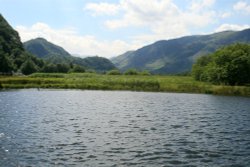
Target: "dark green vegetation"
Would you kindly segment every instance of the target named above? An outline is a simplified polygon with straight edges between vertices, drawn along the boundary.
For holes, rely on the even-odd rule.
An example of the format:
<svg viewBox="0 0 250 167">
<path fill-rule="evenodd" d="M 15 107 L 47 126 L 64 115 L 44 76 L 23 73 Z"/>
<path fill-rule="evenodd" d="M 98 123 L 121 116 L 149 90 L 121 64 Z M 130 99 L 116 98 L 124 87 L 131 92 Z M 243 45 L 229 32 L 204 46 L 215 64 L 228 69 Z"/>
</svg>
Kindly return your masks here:
<svg viewBox="0 0 250 167">
<path fill-rule="evenodd" d="M 43 61 L 37 58 L 31 54 L 27 53 L 23 47 L 22 42 L 21 44 L 20 38 L 18 34 L 8 23 L 2 16 L 0 13 L 0 73 L 9 74 L 13 72 L 21 72 L 25 74 L 30 74 L 35 69 L 40 69 L 43 67 L 44 63 Z M 31 71 L 28 70 L 30 67 Z"/>
<path fill-rule="evenodd" d="M 225 86 L 213 85 L 209 83 L 199 81 L 195 81 L 192 77 L 186 76 L 163 76 L 127 75 L 104 75 L 92 73 L 74 73 L 70 74 L 52 73 L 36 73 L 29 76 L 15 77 L 11 76 L 7 77 L 0 77 L 0 87 L 5 89 L 14 88 L 52 88 L 75 89 L 102 90 L 121 90 L 144 91 L 169 92 L 202 93 L 210 94 L 231 95 L 250 96 L 250 87 L 244 86 Z"/>
<path fill-rule="evenodd" d="M 176 74 L 185 72 L 190 71 L 194 62 L 199 56 L 204 55 L 215 52 L 215 51 L 223 46 L 239 42 L 246 43 L 250 43 L 250 28 L 245 30 L 236 32 L 232 31 L 228 31 L 207 35 L 189 36 L 171 40 L 165 41 L 166 40 L 156 42 L 156 43 L 149 45 L 135 51 L 131 51 L 119 56 L 112 59 L 112 61 L 117 67 L 123 71 L 132 68 L 143 71 L 143 70 L 147 70 L 155 74 Z"/>
<path fill-rule="evenodd" d="M 116 68 L 111 61 L 105 58 L 100 57 L 96 56 L 92 57 L 82 58 L 71 56 L 69 53 L 59 46 L 47 41 L 46 39 L 40 38 L 35 38 L 37 39 L 30 40 L 24 43 L 24 46 L 26 50 L 38 57 L 41 58 L 46 61 L 46 64 L 65 64 L 72 68 L 73 72 L 80 72 L 78 67 L 80 66 L 83 68 L 96 71 L 99 72 L 103 72 L 111 70 Z M 76 71 L 74 67 L 76 65 L 78 69 Z M 42 72 L 52 72 L 50 71 L 46 71 L 46 70 Z M 58 70 L 60 71 L 58 72 L 64 72 L 62 71 Z"/>
<path fill-rule="evenodd" d="M 236 85 L 240 85 L 249 84 L 250 82 L 250 45 L 248 44 L 235 44 L 223 48 L 218 50 L 214 53 L 207 56 L 200 57 L 197 61 L 193 66 L 192 73 L 195 79 L 197 80 L 211 82 L 217 84 Z"/>
<path fill-rule="evenodd" d="M 8 23 L 0 13 L 0 74 L 6 74 L 21 73 L 27 75 L 36 72 L 84 72 L 85 70 L 92 71 L 103 72 L 115 69 L 115 67 L 108 59 L 99 57 L 98 56 L 85 58 L 84 59 L 72 56 L 66 51 L 62 48 L 49 42 L 44 39 L 40 38 L 26 42 L 24 48 L 21 42 L 18 34 Z M 26 52 L 25 47 L 27 50 Z"/>
</svg>

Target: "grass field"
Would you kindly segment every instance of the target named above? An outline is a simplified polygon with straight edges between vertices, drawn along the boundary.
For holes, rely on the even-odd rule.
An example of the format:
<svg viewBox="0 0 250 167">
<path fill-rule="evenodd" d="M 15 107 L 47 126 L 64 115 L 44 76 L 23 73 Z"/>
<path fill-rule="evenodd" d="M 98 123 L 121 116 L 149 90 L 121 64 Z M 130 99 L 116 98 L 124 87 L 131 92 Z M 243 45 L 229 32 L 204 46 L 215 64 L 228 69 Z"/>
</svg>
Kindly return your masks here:
<svg viewBox="0 0 250 167">
<path fill-rule="evenodd" d="M 250 96 L 250 86 L 236 86 L 214 85 L 208 83 L 196 81 L 190 76 L 162 76 L 152 75 L 148 76 L 138 75 L 105 75 L 90 73 L 74 73 L 70 74 L 50 73 L 36 73 L 29 76 L 0 76 L 0 88 L 3 89 L 35 88 L 48 88 L 69 89 L 104 90 L 120 90 L 143 91 L 166 92 L 193 93 L 215 94 L 222 95 L 229 95 L 246 96 Z"/>
</svg>

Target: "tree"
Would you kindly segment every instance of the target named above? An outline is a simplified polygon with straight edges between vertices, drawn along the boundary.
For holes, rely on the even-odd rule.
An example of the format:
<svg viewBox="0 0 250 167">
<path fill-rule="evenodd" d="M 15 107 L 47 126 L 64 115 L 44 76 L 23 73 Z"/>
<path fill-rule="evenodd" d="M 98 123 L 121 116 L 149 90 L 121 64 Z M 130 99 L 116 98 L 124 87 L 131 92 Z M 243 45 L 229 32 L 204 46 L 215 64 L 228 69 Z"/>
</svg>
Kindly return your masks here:
<svg viewBox="0 0 250 167">
<path fill-rule="evenodd" d="M 192 68 L 192 74 L 196 80 L 198 80 L 202 81 L 206 80 L 205 76 L 204 75 L 204 70 L 205 66 L 207 66 L 210 61 L 211 63 L 211 56 L 202 56 L 198 58 Z"/>
<path fill-rule="evenodd" d="M 57 72 L 62 73 L 67 73 L 69 70 L 69 66 L 67 64 L 61 63 L 62 64 L 58 64 L 56 65 L 57 69 Z"/>
<path fill-rule="evenodd" d="M 138 75 L 138 71 L 135 69 L 128 69 L 127 72 L 126 70 L 124 74 L 127 75 Z"/>
<path fill-rule="evenodd" d="M 11 62 L 5 54 L 1 54 L 0 52 L 0 72 L 3 73 L 10 73 L 12 72 L 14 68 L 12 63 Z"/>
<path fill-rule="evenodd" d="M 107 72 L 107 75 L 121 75 L 121 72 L 119 70 L 115 69 L 116 70 L 111 70 Z"/>
<path fill-rule="evenodd" d="M 26 75 L 28 75 L 38 71 L 38 68 L 35 64 L 31 59 L 29 59 L 23 63 L 21 67 L 21 72 Z"/>
<path fill-rule="evenodd" d="M 74 65 L 71 71 L 72 72 L 80 73 L 84 73 L 85 72 L 85 68 L 82 66 L 78 65 Z"/>
<path fill-rule="evenodd" d="M 210 55 L 201 57 L 197 61 L 193 66 L 192 70 L 192 74 L 196 80 L 212 82 L 212 83 L 232 85 L 243 85 L 247 83 L 250 83 L 250 45 L 248 44 L 234 44 L 229 46 L 222 48 L 218 50 L 214 53 Z"/>
<path fill-rule="evenodd" d="M 45 64 L 43 68 L 42 67 L 42 72 L 49 73 L 56 73 L 57 71 L 57 66 L 53 64 Z"/>
</svg>

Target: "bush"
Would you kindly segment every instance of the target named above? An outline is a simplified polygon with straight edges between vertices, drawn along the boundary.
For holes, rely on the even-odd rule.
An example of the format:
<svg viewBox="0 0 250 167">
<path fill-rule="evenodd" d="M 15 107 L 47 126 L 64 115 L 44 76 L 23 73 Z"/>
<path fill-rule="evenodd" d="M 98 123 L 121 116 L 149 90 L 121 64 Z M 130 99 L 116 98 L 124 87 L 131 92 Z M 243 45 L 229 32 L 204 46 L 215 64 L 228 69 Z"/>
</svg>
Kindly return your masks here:
<svg viewBox="0 0 250 167">
<path fill-rule="evenodd" d="M 57 72 L 57 66 L 53 64 L 47 64 L 43 67 L 42 72 L 49 73 L 53 73 Z"/>
<path fill-rule="evenodd" d="M 144 70 L 145 71 L 140 72 L 140 76 L 141 75 L 147 76 L 152 74 L 148 71 Z"/>
<path fill-rule="evenodd" d="M 77 65 L 74 65 L 73 69 L 69 72 L 83 73 L 85 72 L 85 68 L 81 66 Z"/>
<path fill-rule="evenodd" d="M 121 72 L 118 70 L 110 70 L 112 71 L 108 71 L 107 74 L 108 75 L 121 75 Z"/>
<path fill-rule="evenodd" d="M 138 75 L 139 74 L 137 70 L 135 69 L 129 69 L 123 74 L 128 75 Z"/>
<path fill-rule="evenodd" d="M 26 75 L 28 75 L 38 71 L 38 68 L 31 59 L 29 59 L 23 63 L 21 67 L 21 72 Z"/>
<path fill-rule="evenodd" d="M 63 63 L 61 64 L 56 64 L 57 70 L 57 72 L 62 73 L 67 73 L 68 72 L 70 68 L 69 65 Z"/>
</svg>

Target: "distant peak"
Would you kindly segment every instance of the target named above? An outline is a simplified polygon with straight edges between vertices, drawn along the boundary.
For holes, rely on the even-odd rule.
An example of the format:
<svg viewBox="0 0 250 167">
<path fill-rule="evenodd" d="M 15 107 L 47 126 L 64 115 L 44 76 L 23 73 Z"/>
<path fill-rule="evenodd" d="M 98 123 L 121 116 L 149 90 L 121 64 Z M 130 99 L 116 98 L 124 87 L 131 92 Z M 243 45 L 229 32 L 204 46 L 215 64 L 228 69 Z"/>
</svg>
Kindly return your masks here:
<svg viewBox="0 0 250 167">
<path fill-rule="evenodd" d="M 39 37 L 33 40 L 38 40 L 47 41 L 45 38 Z"/>
</svg>

